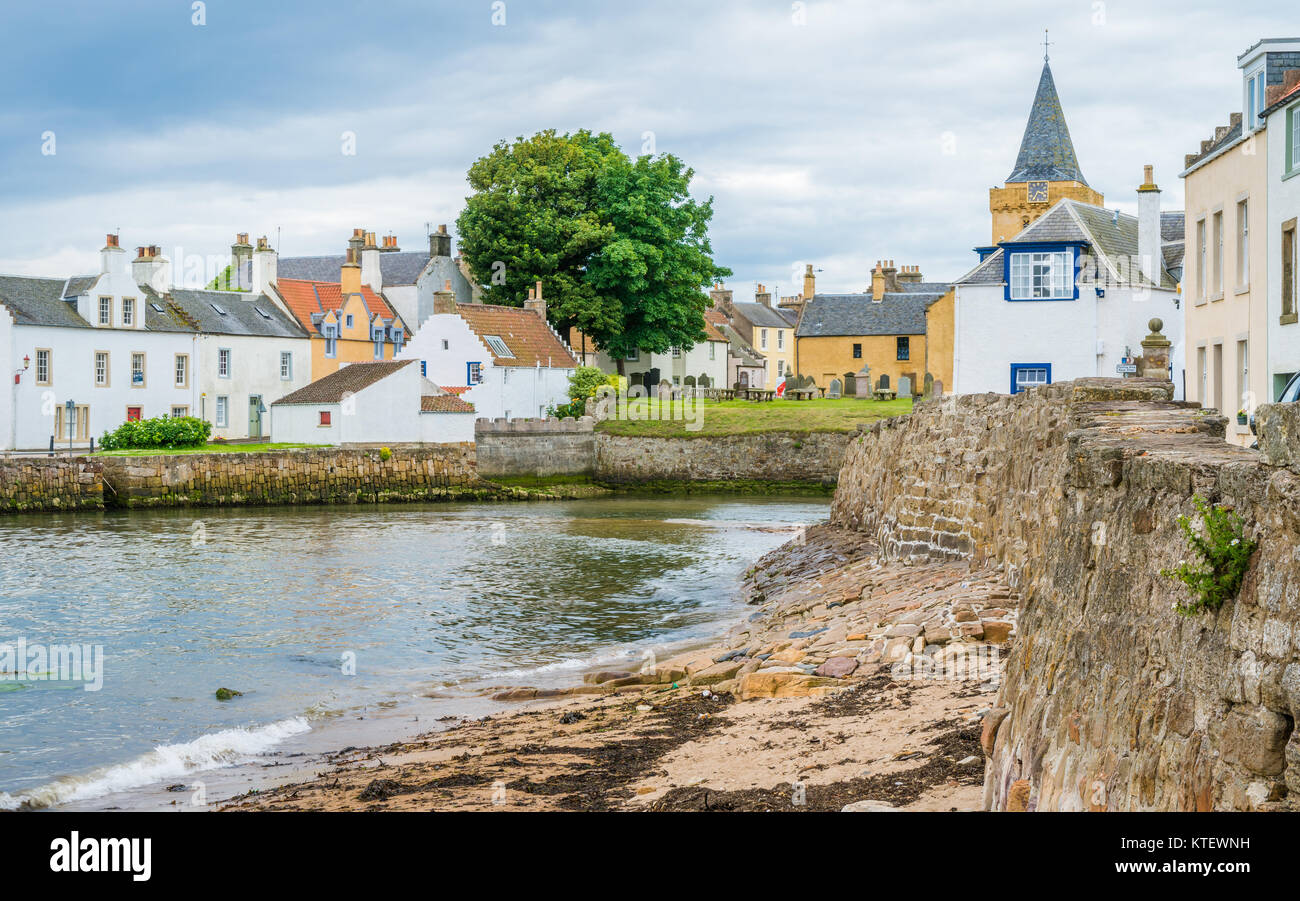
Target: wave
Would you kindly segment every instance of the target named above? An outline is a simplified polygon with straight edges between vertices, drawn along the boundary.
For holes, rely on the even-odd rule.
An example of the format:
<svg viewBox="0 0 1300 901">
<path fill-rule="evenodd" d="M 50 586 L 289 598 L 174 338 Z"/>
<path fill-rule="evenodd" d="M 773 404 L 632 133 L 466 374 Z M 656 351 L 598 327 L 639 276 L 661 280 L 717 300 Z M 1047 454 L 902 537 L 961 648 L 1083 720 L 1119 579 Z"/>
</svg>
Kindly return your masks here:
<svg viewBox="0 0 1300 901">
<path fill-rule="evenodd" d="M 191 742 L 162 745 L 125 763 L 106 766 L 83 775 L 63 777 L 39 787 L 11 794 L 0 792 L 0 809 L 43 809 L 70 802 L 88 800 L 185 776 L 200 771 L 235 765 L 264 752 L 288 738 L 310 731 L 311 727 L 304 717 L 295 717 L 259 727 L 229 729 L 203 735 Z"/>
</svg>

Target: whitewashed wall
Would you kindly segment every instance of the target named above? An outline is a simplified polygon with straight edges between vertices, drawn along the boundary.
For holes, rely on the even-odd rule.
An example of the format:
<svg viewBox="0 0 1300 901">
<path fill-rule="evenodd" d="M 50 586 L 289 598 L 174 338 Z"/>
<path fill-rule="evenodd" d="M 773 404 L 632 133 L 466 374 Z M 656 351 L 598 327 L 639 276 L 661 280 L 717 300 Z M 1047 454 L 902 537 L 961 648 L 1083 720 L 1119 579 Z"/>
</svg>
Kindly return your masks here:
<svg viewBox="0 0 1300 901">
<path fill-rule="evenodd" d="M 214 424 L 213 436 L 232 439 L 249 438 L 249 399 L 251 395 L 261 395 L 268 410 L 263 416 L 262 437 L 272 434 L 270 407 L 274 401 L 310 383 L 311 356 L 310 339 L 204 334 L 197 339 L 197 358 L 192 363 L 198 383 L 203 418 Z M 230 413 L 227 428 L 215 427 L 218 395 L 228 396 Z M 223 347 L 231 350 L 230 376 L 225 378 L 219 377 L 218 352 Z M 293 354 L 292 378 L 283 381 L 280 376 L 280 355 L 283 350 Z M 201 415 L 196 407 L 193 415 Z"/>
</svg>

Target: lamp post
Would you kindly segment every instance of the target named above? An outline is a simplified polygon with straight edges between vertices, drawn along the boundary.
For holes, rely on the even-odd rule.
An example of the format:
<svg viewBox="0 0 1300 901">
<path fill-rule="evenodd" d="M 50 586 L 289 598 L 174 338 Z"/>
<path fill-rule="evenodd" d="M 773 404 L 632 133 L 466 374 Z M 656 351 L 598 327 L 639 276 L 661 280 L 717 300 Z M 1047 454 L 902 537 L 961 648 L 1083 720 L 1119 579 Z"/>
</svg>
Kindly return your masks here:
<svg viewBox="0 0 1300 901">
<path fill-rule="evenodd" d="M 72 445 L 75 428 L 75 424 L 74 419 L 76 411 L 75 400 L 69 399 L 65 404 L 65 418 L 67 425 L 69 448 L 69 456 L 71 459 L 72 453 Z"/>
</svg>

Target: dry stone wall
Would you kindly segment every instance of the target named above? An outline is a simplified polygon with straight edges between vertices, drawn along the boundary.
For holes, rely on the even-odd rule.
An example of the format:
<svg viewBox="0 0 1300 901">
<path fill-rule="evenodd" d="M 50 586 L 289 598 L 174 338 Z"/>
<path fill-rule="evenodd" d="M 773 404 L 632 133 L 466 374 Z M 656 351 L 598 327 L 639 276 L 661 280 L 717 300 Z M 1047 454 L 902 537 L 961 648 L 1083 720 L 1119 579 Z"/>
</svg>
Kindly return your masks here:
<svg viewBox="0 0 1300 901">
<path fill-rule="evenodd" d="M 610 483 L 667 482 L 709 482 L 716 483 L 762 481 L 777 483 L 833 486 L 839 472 L 851 436 L 841 433 L 770 432 L 762 434 L 689 438 L 641 438 L 597 434 L 595 472 L 599 480 Z"/>
<path fill-rule="evenodd" d="M 832 510 L 832 521 L 869 532 L 889 557 L 970 557 L 1002 566 L 1023 597 L 1019 628 L 996 709 L 987 720 L 986 806 L 992 809 L 1259 809 L 1300 807 L 1300 743 L 1293 729 L 1300 701 L 1300 476 L 1254 452 L 1223 442 L 1223 418 L 1171 400 L 1169 382 L 1090 379 L 1038 388 L 1017 396 L 963 396 L 922 404 L 909 416 L 875 424 L 849 447 Z M 1192 555 L 1176 523 L 1180 514 L 1193 514 L 1193 496 L 1235 508 L 1260 544 L 1238 597 L 1213 614 L 1184 619 L 1171 609 L 1187 590 L 1159 572 Z"/>
<path fill-rule="evenodd" d="M 100 462 L 86 458 L 8 457 L 0 461 L 0 513 L 9 513 L 87 509 L 102 509 L 102 467 Z"/>
</svg>

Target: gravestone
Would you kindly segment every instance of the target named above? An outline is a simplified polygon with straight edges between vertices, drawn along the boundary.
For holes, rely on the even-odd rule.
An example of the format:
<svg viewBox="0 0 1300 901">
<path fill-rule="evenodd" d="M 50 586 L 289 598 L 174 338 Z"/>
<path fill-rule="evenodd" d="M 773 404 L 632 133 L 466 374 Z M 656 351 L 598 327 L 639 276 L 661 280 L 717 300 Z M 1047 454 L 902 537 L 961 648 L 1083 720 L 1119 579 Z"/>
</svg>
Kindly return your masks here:
<svg viewBox="0 0 1300 901">
<path fill-rule="evenodd" d="M 841 398 L 841 383 L 839 379 L 832 379 L 829 386 L 827 394 L 828 398 Z"/>
<path fill-rule="evenodd" d="M 944 392 L 944 386 L 942 380 L 935 380 L 933 387 L 933 397 L 938 398 L 943 396 Z"/>
<path fill-rule="evenodd" d="M 853 373 L 845 373 L 843 390 L 844 396 L 857 396 L 857 379 Z"/>
<path fill-rule="evenodd" d="M 658 391 L 658 397 L 662 400 L 671 399 L 673 394 L 673 386 L 671 382 L 665 379 L 659 382 Z"/>
<path fill-rule="evenodd" d="M 911 397 L 912 393 L 912 386 L 911 379 L 906 376 L 902 376 L 898 381 L 897 396 L 900 398 L 907 397 Z"/>
<path fill-rule="evenodd" d="M 935 381 L 932 374 L 928 372 L 925 375 L 923 383 L 923 396 L 928 398 L 933 397 Z"/>
<path fill-rule="evenodd" d="M 696 383 L 694 376 L 687 375 L 684 380 L 684 386 L 689 387 L 694 387 Z"/>
<path fill-rule="evenodd" d="M 635 386 L 639 387 L 643 386 L 643 373 L 639 372 L 635 372 L 629 378 L 629 382 L 630 386 Z"/>
<path fill-rule="evenodd" d="M 697 383 L 700 388 L 707 388 L 711 387 L 711 381 L 707 374 L 702 374 L 699 378 Z"/>
<path fill-rule="evenodd" d="M 877 384 L 877 389 L 882 390 L 886 390 L 890 388 L 890 380 L 888 374 L 882 374 Z"/>
</svg>

